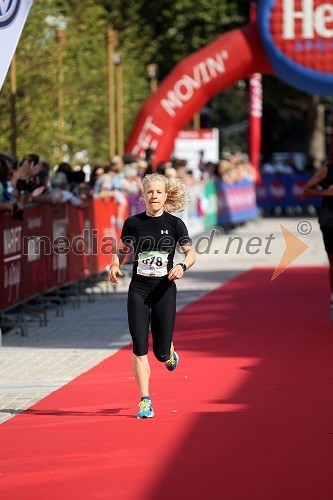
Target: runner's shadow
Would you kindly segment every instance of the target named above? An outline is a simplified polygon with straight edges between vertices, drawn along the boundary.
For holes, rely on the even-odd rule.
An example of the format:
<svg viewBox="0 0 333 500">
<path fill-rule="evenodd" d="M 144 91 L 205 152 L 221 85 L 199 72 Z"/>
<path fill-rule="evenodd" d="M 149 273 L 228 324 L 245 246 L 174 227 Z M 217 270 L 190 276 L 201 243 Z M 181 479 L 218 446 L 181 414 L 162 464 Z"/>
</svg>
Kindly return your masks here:
<svg viewBox="0 0 333 500">
<path fill-rule="evenodd" d="M 111 408 L 109 409 L 104 409 L 96 411 L 85 411 L 63 410 L 41 410 L 29 409 L 25 410 L 9 409 L 1 409 L 0 413 L 7 414 L 11 414 L 16 415 L 21 414 L 41 416 L 91 416 L 116 416 L 130 418 L 137 418 L 131 414 L 119 413 L 123 411 L 129 410 L 129 408 Z"/>
</svg>

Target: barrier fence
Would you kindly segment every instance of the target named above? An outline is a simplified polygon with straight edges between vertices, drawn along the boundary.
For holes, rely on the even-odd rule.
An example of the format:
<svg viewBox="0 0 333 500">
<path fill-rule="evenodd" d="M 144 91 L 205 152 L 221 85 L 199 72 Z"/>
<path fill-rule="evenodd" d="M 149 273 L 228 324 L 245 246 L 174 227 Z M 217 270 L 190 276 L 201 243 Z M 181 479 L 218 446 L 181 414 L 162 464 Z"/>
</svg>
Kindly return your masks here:
<svg viewBox="0 0 333 500">
<path fill-rule="evenodd" d="M 257 216 L 258 211 L 256 203 L 256 197 L 255 186 L 253 182 L 244 178 L 243 180 L 229 184 L 220 181 L 217 186 L 218 202 L 218 221 L 219 225 L 224 225 L 241 223 L 254 218 Z"/>
<path fill-rule="evenodd" d="M 0 283 L 0 311 L 6 310 L 29 299 L 61 286 L 72 284 L 106 270 L 110 262 L 110 256 L 115 250 L 121 229 L 117 223 L 117 204 L 110 200 L 94 199 L 86 209 L 79 209 L 68 204 L 54 206 L 48 205 L 32 205 L 24 208 L 24 221 L 16 221 L 8 217 L 0 217 L 0 262 L 3 273 Z M 256 189 L 259 207 L 271 208 L 275 202 L 282 206 L 289 206 L 293 204 L 318 204 L 318 199 L 303 199 L 301 195 L 307 176 L 264 176 L 262 185 L 256 187 L 249 179 L 231 184 L 213 181 L 191 186 L 191 200 L 185 211 L 175 214 L 184 220 L 192 237 L 213 226 L 244 222 L 257 216 Z M 138 195 L 128 195 L 128 215 L 133 215 L 146 209 Z"/>
<path fill-rule="evenodd" d="M 83 210 L 74 207 L 68 204 L 55 206 L 47 205 L 26 207 L 24 211 L 24 219 L 21 223 L 4 216 L 0 220 L 0 261 L 2 261 L 3 276 L 1 281 L 0 300 L 0 309 L 5 309 L 20 303 L 39 294 L 63 285 L 69 284 L 96 274 L 104 270 L 110 262 L 110 256 L 119 235 L 116 224 L 117 205 L 111 201 L 105 201 L 100 199 L 92 201 L 89 207 Z"/>
<path fill-rule="evenodd" d="M 262 183 L 257 185 L 256 189 L 257 203 L 259 207 L 269 211 L 270 210 L 280 206 L 282 208 L 299 206 L 304 207 L 310 205 L 317 207 L 320 206 L 321 201 L 320 197 L 307 198 L 303 197 L 303 190 L 306 183 L 310 178 L 312 174 L 297 174 L 290 176 L 291 175 L 273 174 L 262 175 Z"/>
</svg>

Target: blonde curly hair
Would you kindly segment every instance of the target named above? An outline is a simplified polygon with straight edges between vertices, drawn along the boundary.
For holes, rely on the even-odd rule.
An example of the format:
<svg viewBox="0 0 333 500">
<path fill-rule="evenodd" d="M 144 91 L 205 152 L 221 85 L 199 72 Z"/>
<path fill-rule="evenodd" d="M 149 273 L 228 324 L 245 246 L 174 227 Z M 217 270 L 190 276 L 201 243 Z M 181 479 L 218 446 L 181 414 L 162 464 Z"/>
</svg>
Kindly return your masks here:
<svg viewBox="0 0 333 500">
<path fill-rule="evenodd" d="M 147 184 L 153 182 L 160 182 L 164 184 L 167 197 L 166 201 L 164 205 L 164 210 L 167 212 L 178 212 L 184 210 L 189 201 L 189 193 L 187 187 L 178 179 L 169 179 L 163 175 L 155 173 L 146 175 L 143 179 L 143 190 L 145 194 Z"/>
</svg>

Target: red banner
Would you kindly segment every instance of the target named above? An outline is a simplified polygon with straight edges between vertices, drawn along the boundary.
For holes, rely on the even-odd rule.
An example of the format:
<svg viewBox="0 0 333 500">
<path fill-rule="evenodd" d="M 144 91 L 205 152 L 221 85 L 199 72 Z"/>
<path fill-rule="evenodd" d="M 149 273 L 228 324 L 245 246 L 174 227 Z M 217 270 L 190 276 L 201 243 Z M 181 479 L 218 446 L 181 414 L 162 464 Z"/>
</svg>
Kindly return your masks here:
<svg viewBox="0 0 333 500">
<path fill-rule="evenodd" d="M 260 176 L 259 172 L 261 148 L 262 128 L 262 77 L 260 73 L 252 74 L 249 80 L 249 158 L 251 163 L 255 168 L 257 176 L 257 181 Z"/>
<path fill-rule="evenodd" d="M 95 256 L 91 255 L 92 249 L 91 245 L 92 223 L 92 207 L 91 205 L 87 208 L 82 210 L 74 206 L 68 206 L 68 240 L 67 244 L 68 256 L 68 269 L 67 271 L 68 281 L 71 282 L 82 279 L 91 275 L 98 271 L 98 267 L 92 265 Z"/>
<path fill-rule="evenodd" d="M 271 73 L 271 67 L 265 54 L 259 36 L 257 23 L 252 23 L 242 28 L 234 30 L 223 35 L 213 42 L 190 56 L 177 65 L 171 73 L 165 79 L 154 94 L 146 102 L 141 111 L 132 131 L 126 147 L 126 152 L 138 154 L 148 148 L 154 149 L 156 156 L 155 163 L 169 160 L 178 131 L 184 128 L 191 120 L 195 112 L 199 110 L 215 95 L 223 91 L 242 78 L 247 78 L 254 72 Z"/>
<path fill-rule="evenodd" d="M 14 305 L 21 301 L 23 296 L 23 282 L 22 277 L 23 269 L 22 246 L 23 224 L 21 223 L 10 220 L 6 217 L 2 217 L 0 220 L 0 241 L 1 263 L 1 268 L 3 271 L 1 282 L 0 308 L 2 308 Z"/>
<path fill-rule="evenodd" d="M 263 100 L 262 79 L 262 75 L 259 73 L 250 74 L 249 81 L 249 124 L 248 147 L 249 157 L 251 164 L 255 167 L 256 177 L 255 182 L 260 183 L 260 175 L 259 171 L 260 163 L 261 146 L 262 136 L 262 118 Z M 256 4 L 251 1 L 250 8 L 250 21 L 254 23 L 256 20 Z"/>
<path fill-rule="evenodd" d="M 55 208 L 45 205 L 42 210 L 37 206 L 32 206 L 24 211 L 25 218 L 23 222 L 22 245 L 22 260 L 23 264 L 22 281 L 23 299 L 39 294 L 40 290 L 52 288 L 55 284 L 53 280 L 52 232 L 52 224 L 50 224 L 54 217 Z"/>
<path fill-rule="evenodd" d="M 93 221 L 92 226 L 96 231 L 96 237 L 94 234 L 93 245 L 98 247 L 99 251 L 96 253 L 94 247 L 95 259 L 95 264 L 98 270 L 104 270 L 109 266 L 111 258 L 111 254 L 115 251 L 120 233 L 120 232 L 116 227 L 116 220 L 118 205 L 109 200 L 97 199 L 94 203 Z"/>
<path fill-rule="evenodd" d="M 18 222 L 6 216 L 0 217 L 0 267 L 4 270 L 0 280 L 0 309 L 5 309 L 59 286 L 68 284 L 105 270 L 110 263 L 111 255 L 116 249 L 120 231 L 116 226 L 118 206 L 114 201 L 98 199 L 92 201 L 89 207 L 84 210 L 65 204 L 54 207 L 48 205 L 24 207 L 24 221 Z"/>
</svg>

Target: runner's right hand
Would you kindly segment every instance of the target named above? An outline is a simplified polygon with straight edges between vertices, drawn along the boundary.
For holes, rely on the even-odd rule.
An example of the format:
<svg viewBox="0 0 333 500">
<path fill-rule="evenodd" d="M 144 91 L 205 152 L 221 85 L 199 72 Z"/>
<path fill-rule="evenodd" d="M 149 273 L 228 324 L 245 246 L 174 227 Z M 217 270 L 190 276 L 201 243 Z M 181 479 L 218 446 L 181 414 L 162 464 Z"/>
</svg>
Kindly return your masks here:
<svg viewBox="0 0 333 500">
<path fill-rule="evenodd" d="M 123 274 L 120 269 L 119 267 L 115 266 L 111 267 L 110 265 L 109 276 L 109 281 L 112 283 L 118 284 L 118 282 L 117 275 L 122 276 L 123 276 Z"/>
</svg>

